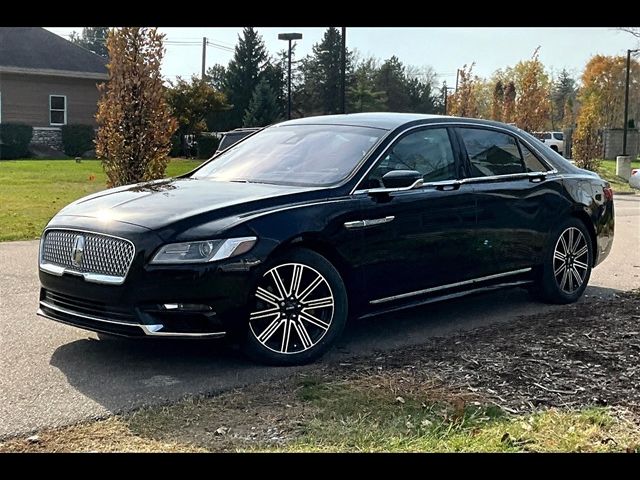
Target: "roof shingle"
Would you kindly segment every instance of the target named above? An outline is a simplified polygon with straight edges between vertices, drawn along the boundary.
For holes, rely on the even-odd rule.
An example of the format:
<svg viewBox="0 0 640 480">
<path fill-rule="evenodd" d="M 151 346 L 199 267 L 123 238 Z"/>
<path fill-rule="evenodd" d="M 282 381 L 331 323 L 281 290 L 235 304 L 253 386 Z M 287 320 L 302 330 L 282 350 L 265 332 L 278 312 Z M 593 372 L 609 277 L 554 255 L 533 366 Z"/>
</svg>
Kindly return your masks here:
<svg viewBox="0 0 640 480">
<path fill-rule="evenodd" d="M 49 70 L 57 70 L 70 72 L 104 74 L 108 74 L 106 66 L 107 60 L 41 27 L 0 27 L 0 69 L 4 67 L 26 69 Z"/>
</svg>

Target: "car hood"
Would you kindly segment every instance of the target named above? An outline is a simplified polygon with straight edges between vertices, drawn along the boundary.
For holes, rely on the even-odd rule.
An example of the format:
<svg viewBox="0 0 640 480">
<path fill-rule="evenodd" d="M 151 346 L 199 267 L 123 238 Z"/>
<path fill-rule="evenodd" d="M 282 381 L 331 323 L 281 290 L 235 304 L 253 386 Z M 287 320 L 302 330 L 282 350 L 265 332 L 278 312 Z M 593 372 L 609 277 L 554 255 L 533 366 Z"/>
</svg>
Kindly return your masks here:
<svg viewBox="0 0 640 480">
<path fill-rule="evenodd" d="M 306 192 L 317 190 L 317 188 L 285 186 L 267 184 L 224 182 L 201 179 L 182 178 L 143 183 L 110 189 L 82 198 L 64 208 L 58 213 L 57 217 L 80 217 L 91 218 L 103 221 L 118 221 L 156 230 L 188 218 L 200 215 L 219 218 L 223 216 L 243 214 L 258 208 L 262 209 L 276 206 L 291 200 L 291 196 L 302 196 Z"/>
</svg>

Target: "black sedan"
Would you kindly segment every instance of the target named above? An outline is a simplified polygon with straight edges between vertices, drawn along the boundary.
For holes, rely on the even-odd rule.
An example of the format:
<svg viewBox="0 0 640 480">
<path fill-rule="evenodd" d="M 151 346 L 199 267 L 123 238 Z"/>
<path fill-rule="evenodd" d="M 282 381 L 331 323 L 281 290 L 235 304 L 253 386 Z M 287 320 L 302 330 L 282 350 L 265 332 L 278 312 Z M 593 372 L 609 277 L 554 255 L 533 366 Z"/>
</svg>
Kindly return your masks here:
<svg viewBox="0 0 640 480">
<path fill-rule="evenodd" d="M 558 303 L 576 302 L 586 288 L 592 268 L 604 260 L 610 251 L 614 230 L 613 190 L 597 174 L 579 169 L 527 133 L 504 124 L 482 120 L 412 114 L 368 113 L 305 118 L 281 123 L 255 133 L 182 177 L 110 189 L 81 199 L 62 209 L 49 223 L 42 236 L 39 261 L 41 285 L 39 314 L 57 321 L 98 332 L 134 337 L 230 338 L 240 343 L 248 354 L 259 361 L 275 364 L 300 364 L 317 358 L 336 341 L 348 318 L 364 317 L 493 288 L 523 286 L 544 301 Z"/>
</svg>

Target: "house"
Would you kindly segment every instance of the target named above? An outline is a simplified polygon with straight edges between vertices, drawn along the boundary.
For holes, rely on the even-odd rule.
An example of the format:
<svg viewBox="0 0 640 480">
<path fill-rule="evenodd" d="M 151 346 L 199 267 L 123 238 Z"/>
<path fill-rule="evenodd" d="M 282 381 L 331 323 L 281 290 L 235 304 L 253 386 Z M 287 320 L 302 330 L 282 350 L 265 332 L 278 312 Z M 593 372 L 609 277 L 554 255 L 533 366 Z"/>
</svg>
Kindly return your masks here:
<svg viewBox="0 0 640 480">
<path fill-rule="evenodd" d="M 0 27 L 0 123 L 23 123 L 34 127 L 32 144 L 46 145 L 61 151 L 61 126 L 68 124 L 86 124 L 95 126 L 95 117 L 99 95 L 97 84 L 108 80 L 107 60 L 40 27 Z"/>
</svg>

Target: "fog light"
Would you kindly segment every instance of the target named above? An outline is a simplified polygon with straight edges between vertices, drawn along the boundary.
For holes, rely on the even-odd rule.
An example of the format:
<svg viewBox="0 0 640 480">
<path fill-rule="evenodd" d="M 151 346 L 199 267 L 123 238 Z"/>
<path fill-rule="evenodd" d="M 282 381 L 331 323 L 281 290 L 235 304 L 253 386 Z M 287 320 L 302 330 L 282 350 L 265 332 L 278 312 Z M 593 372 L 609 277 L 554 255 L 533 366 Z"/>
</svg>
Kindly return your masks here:
<svg viewBox="0 0 640 480">
<path fill-rule="evenodd" d="M 209 312 L 214 309 L 209 305 L 201 304 L 179 303 L 171 303 L 169 304 L 163 304 L 162 306 L 164 310 L 175 311 L 180 311 L 203 312 Z"/>
</svg>

